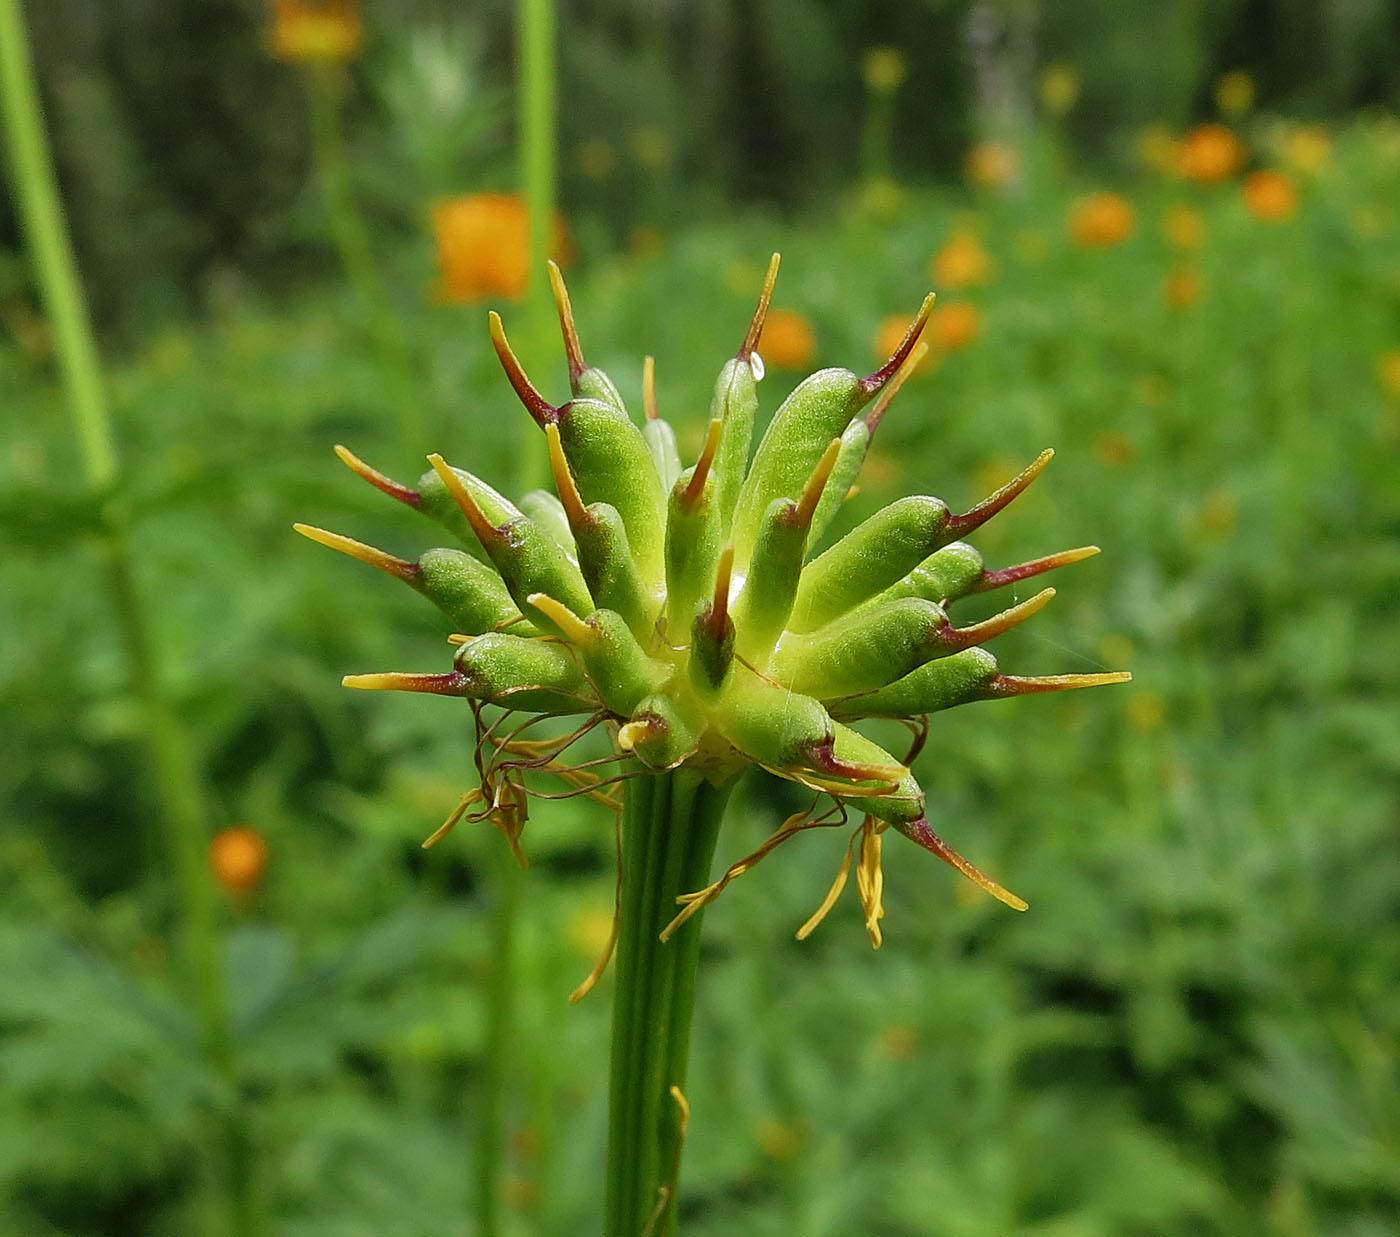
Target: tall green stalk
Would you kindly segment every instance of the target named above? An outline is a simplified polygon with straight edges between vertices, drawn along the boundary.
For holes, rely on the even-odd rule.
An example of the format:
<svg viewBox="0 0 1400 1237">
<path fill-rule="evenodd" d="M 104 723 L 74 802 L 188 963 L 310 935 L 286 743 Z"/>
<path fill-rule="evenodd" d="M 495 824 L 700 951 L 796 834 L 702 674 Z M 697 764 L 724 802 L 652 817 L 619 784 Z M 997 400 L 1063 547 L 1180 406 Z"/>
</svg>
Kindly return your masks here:
<svg viewBox="0 0 1400 1237">
<path fill-rule="evenodd" d="M 702 919 L 697 913 L 666 942 L 659 935 L 678 912 L 677 896 L 705 888 L 722 815 L 733 783 L 717 786 L 699 773 L 683 767 L 670 772 L 635 778 L 626 783 L 622 838 L 622 886 L 613 1019 L 604 1233 L 609 1237 L 637 1237 L 645 1231 L 658 1237 L 674 1232 L 680 1159 L 688 1110 L 684 1098 Z"/>
<path fill-rule="evenodd" d="M 0 91 L 17 203 L 50 321 L 89 493 L 99 510 L 103 575 L 134 693 L 139 700 L 165 844 L 179 896 L 179 954 L 207 1060 L 230 1090 L 223 1131 L 233 1231 L 239 1235 L 260 1231 L 252 1190 L 251 1151 L 246 1122 L 238 1100 L 238 1075 L 232 1040 L 213 883 L 206 862 L 207 832 L 200 783 L 183 728 L 178 724 L 163 688 L 161 666 L 136 575 L 125 506 L 117 494 L 121 472 L 97 352 L 47 146 L 19 0 L 0 0 Z"/>
</svg>

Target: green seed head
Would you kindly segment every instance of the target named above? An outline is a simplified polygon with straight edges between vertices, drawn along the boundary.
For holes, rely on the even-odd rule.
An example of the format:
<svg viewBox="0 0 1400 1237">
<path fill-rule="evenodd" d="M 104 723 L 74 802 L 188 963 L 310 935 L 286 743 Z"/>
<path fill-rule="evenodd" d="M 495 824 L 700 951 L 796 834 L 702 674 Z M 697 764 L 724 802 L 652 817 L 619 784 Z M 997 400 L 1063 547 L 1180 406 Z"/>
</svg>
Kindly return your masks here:
<svg viewBox="0 0 1400 1237">
<path fill-rule="evenodd" d="M 490 333 L 510 383 L 546 437 L 558 498 L 537 491 L 514 506 L 483 481 L 436 456 L 416 489 L 402 486 L 338 449 L 357 474 L 454 532 L 461 548 L 431 550 L 412 563 L 306 525 L 298 531 L 402 578 L 450 616 L 460 645 L 450 672 L 351 676 L 347 684 L 461 696 L 471 702 L 484 737 L 483 786 L 468 797 L 514 841 L 524 823 L 525 768 L 559 774 L 577 791 L 617 805 L 608 778 L 659 772 L 688 763 L 719 781 L 754 763 L 811 789 L 827 807 L 788 822 L 776 837 L 857 815 L 861 822 L 829 905 L 855 854 L 868 927 L 878 944 L 880 833 L 890 825 L 1014 906 L 1025 905 L 962 859 L 929 827 L 923 792 L 907 764 L 853 727 L 869 717 L 926 723 L 930 713 L 968 702 L 1124 681 L 1125 673 L 1022 678 L 1003 675 L 983 644 L 1040 609 L 1054 593 L 1049 588 L 983 622 L 959 626 L 950 610 L 962 597 L 1015 583 L 1097 552 L 1091 546 L 992 571 L 963 539 L 1009 503 L 1044 469 L 1049 450 L 1000 491 L 962 515 L 931 495 L 901 498 L 824 550 L 815 544 L 849 492 L 888 403 L 923 353 L 919 340 L 931 297 L 890 362 L 867 378 L 839 368 L 816 372 L 786 396 L 754 451 L 763 324 L 779 263 L 775 255 L 742 347 L 720 367 L 704 449 L 692 467 L 682 468 L 670 427 L 656 415 L 650 357 L 644 369 L 644 423 L 633 423 L 612 380 L 585 362 L 563 279 L 551 268 L 574 396 L 558 408 L 548 403 L 524 374 L 494 313 Z M 580 719 L 558 741 L 502 739 L 510 730 L 483 707 Z M 573 741 L 600 724 L 612 735 L 616 755 L 607 775 L 560 759 Z"/>
</svg>

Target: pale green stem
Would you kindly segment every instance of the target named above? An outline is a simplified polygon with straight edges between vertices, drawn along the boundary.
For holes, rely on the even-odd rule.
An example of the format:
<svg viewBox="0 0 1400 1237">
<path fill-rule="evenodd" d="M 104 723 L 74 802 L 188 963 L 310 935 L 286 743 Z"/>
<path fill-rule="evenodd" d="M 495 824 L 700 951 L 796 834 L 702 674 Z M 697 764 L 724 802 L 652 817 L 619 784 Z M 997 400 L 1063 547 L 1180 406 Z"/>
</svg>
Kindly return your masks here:
<svg viewBox="0 0 1400 1237">
<path fill-rule="evenodd" d="M 19 212 L 50 321 L 61 371 L 73 415 L 87 489 L 97 507 L 102 530 L 99 545 L 105 582 L 134 694 L 139 700 L 164 839 L 180 901 L 179 954 L 207 1060 L 227 1087 L 229 1096 L 223 1122 L 233 1232 L 240 1234 L 260 1232 L 252 1188 L 250 1140 L 241 1103 L 218 930 L 215 890 L 206 861 L 207 831 L 200 782 L 185 735 L 164 693 L 157 649 L 138 585 L 125 505 L 114 495 L 121 477 L 97 352 L 47 146 L 19 0 L 0 0 L 0 92 Z"/>
<path fill-rule="evenodd" d="M 700 774 L 683 767 L 668 773 L 634 778 L 626 783 L 622 834 L 620 919 L 616 958 L 604 1231 L 607 1237 L 664 1237 L 675 1232 L 678 1181 L 685 1122 L 685 1089 L 702 917 L 697 913 L 665 942 L 660 935 L 679 911 L 678 896 L 706 887 L 721 818 L 733 783 L 717 786 Z"/>
<path fill-rule="evenodd" d="M 342 69 L 337 65 L 311 65 L 303 73 L 308 99 L 313 144 L 332 236 L 346 279 L 351 285 L 395 393 L 394 401 L 402 447 L 416 460 L 429 447 L 422 412 L 412 393 L 414 371 L 408 343 L 390 306 L 374 260 L 371 244 L 356 197 L 340 119 L 340 88 Z"/>
</svg>

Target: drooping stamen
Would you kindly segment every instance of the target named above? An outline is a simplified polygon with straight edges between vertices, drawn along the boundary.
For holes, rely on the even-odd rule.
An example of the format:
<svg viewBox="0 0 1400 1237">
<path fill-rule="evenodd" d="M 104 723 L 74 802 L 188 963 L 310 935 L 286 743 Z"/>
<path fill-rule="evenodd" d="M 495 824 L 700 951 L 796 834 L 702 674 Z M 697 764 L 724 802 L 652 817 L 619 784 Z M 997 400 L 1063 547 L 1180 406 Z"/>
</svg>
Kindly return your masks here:
<svg viewBox="0 0 1400 1237">
<path fill-rule="evenodd" d="M 642 387 L 644 411 L 646 420 L 651 421 L 656 420 L 658 415 L 655 387 L 655 358 L 649 355 L 644 357 L 642 373 Z"/>
<path fill-rule="evenodd" d="M 1129 682 L 1133 675 L 1128 671 L 1110 672 L 1054 675 L 1050 676 L 1010 676 L 997 674 L 986 688 L 987 693 L 994 697 L 1011 697 L 1030 694 L 1068 690 Z"/>
<path fill-rule="evenodd" d="M 597 633 L 594 628 L 579 618 L 563 604 L 554 598 L 544 593 L 534 593 L 527 596 L 527 601 L 553 622 L 569 640 L 578 645 L 591 645 L 597 642 Z"/>
<path fill-rule="evenodd" d="M 1003 509 L 1030 485 L 1048 464 L 1054 453 L 1053 448 L 1047 448 L 1024 470 L 1004 486 L 962 515 L 950 517 L 946 527 L 949 534 L 959 539 L 979 527 Z"/>
<path fill-rule="evenodd" d="M 550 464 L 557 492 L 571 529 L 577 531 L 581 526 L 589 522 L 589 517 L 564 453 L 557 424 L 549 423 L 545 428 Z"/>
<path fill-rule="evenodd" d="M 1021 564 L 992 571 L 984 571 L 979 580 L 974 583 L 971 592 L 978 593 L 993 590 L 1043 573 L 1047 571 L 1078 562 L 1100 553 L 1099 546 L 1086 546 L 1053 554 Z"/>
<path fill-rule="evenodd" d="M 939 642 L 954 652 L 981 644 L 1002 634 L 1028 619 L 1040 610 L 1055 596 L 1056 589 L 1046 588 L 1030 598 L 982 621 L 963 628 L 949 626 L 941 629 L 938 634 Z"/>
<path fill-rule="evenodd" d="M 470 806 L 484 798 L 480 788 L 474 788 L 464 794 L 456 807 L 440 827 L 421 843 L 421 849 L 430 849 L 443 839 L 459 822 Z"/>
<path fill-rule="evenodd" d="M 882 900 L 884 881 L 881 861 L 882 851 L 881 822 L 876 822 L 875 818 L 867 816 L 860 827 L 860 857 L 856 869 L 858 893 L 865 916 L 865 926 L 874 949 L 879 949 L 882 944 L 882 932 L 878 924 L 885 914 Z"/>
<path fill-rule="evenodd" d="M 710 421 L 705 442 L 690 479 L 678 499 L 679 506 L 687 513 L 692 512 L 699 503 L 718 448 L 723 421 L 719 418 L 715 418 Z"/>
<path fill-rule="evenodd" d="M 867 399 L 876 395 L 897 373 L 913 350 L 927 322 L 935 300 L 935 294 L 931 292 L 925 297 L 919 311 L 900 344 L 887 362 L 870 376 L 861 380 L 860 385 Z"/>
<path fill-rule="evenodd" d="M 946 862 L 964 876 L 1011 908 L 1020 911 L 1028 910 L 1028 903 L 983 873 L 954 850 L 933 831 L 925 818 L 921 817 L 899 827 L 901 832 Z"/>
<path fill-rule="evenodd" d="M 334 447 L 335 454 L 354 472 L 363 479 L 391 497 L 409 506 L 416 508 L 421 505 L 421 496 L 419 492 L 401 484 L 374 469 L 356 456 L 345 446 L 338 444 Z"/>
<path fill-rule="evenodd" d="M 427 457 L 430 464 L 456 502 L 480 542 L 485 546 L 501 540 L 500 530 L 492 524 L 458 476 L 439 454 L 434 453 Z"/>
<path fill-rule="evenodd" d="M 500 316 L 494 311 L 490 311 L 489 318 L 491 340 L 508 378 L 517 395 L 535 421 L 542 427 L 558 419 L 560 410 L 545 400 L 529 381 L 508 342 Z"/>
<path fill-rule="evenodd" d="M 863 417 L 872 438 L 885 413 L 903 385 L 922 362 L 929 352 L 929 345 L 921 340 L 910 353 L 888 384 L 881 392 L 875 403 Z"/>
<path fill-rule="evenodd" d="M 295 531 L 313 541 L 339 551 L 384 571 L 406 582 L 414 583 L 423 573 L 418 565 L 356 540 L 321 528 L 300 523 L 294 523 L 293 527 Z"/>
<path fill-rule="evenodd" d="M 770 305 L 780 263 L 780 254 L 775 252 L 771 257 L 758 302 L 752 319 L 740 350 L 736 355 L 736 359 L 747 362 L 757 349 Z"/>
<path fill-rule="evenodd" d="M 576 392 L 578 377 L 588 368 L 583 356 L 568 292 L 559 266 L 552 259 L 547 262 L 548 275 L 560 322 L 569 368 L 571 386 Z"/>
<path fill-rule="evenodd" d="M 880 764 L 846 760 L 835 755 L 833 737 L 811 745 L 805 751 L 812 768 L 826 774 L 859 782 L 875 782 L 885 784 L 897 785 L 909 772 L 906 767 L 896 764 Z"/>
<path fill-rule="evenodd" d="M 805 485 L 799 500 L 793 522 L 800 527 L 809 527 L 824 490 L 838 459 L 842 443 L 840 437 L 834 437 L 829 444 Z"/>
<path fill-rule="evenodd" d="M 846 885 L 853 859 L 853 850 L 858 831 L 846 850 L 836 877 L 819 907 L 796 932 L 796 939 L 803 942 L 825 918 L 839 898 Z"/>
<path fill-rule="evenodd" d="M 445 673 L 416 673 L 388 672 L 348 675 L 343 677 L 342 686 L 364 690 L 393 690 L 454 696 L 462 696 L 467 694 L 469 683 L 467 677 L 458 670 Z"/>
</svg>

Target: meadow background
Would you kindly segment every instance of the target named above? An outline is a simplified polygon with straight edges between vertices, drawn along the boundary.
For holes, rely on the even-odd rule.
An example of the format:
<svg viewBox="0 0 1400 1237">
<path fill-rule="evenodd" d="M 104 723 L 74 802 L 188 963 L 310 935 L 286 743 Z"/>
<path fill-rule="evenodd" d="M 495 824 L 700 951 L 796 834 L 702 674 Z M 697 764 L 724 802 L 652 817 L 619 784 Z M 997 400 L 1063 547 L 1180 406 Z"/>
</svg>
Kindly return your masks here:
<svg viewBox="0 0 1400 1237">
<path fill-rule="evenodd" d="M 807 835 L 734 884 L 706 915 L 681 1218 L 692 1234 L 1385 1236 L 1400 1228 L 1400 16 L 1391 3 L 942 0 L 896 3 L 579 1 L 560 5 L 557 72 L 560 245 L 586 350 L 638 405 L 642 356 L 655 355 L 659 404 L 694 455 L 717 366 L 738 346 L 770 251 L 783 252 L 761 417 L 809 367 L 875 368 L 891 320 L 938 291 L 930 364 L 894 403 L 844 525 L 902 492 L 969 505 L 1049 445 L 1059 454 L 1033 489 L 975 539 L 994 566 L 1093 541 L 1104 554 L 1061 572 L 1051 609 L 997 646 L 1004 668 L 1026 674 L 1131 668 L 1131 685 L 940 714 L 917 767 L 942 835 L 1032 904 L 1018 916 L 895 838 L 887 847 L 886 946 L 872 953 L 850 894 L 806 943 L 792 939 L 835 875 L 841 841 Z M 490 351 L 485 310 L 499 308 L 536 383 L 562 400 L 567 376 L 549 312 L 530 302 L 517 204 L 518 170 L 514 6 L 341 1 L 311 42 L 254 0 L 27 5 L 48 130 L 101 355 L 121 466 L 110 492 L 86 483 L 47 319 L 10 191 L 0 202 L 0 1230 L 22 1234 L 569 1234 L 598 1228 L 611 978 L 571 1007 L 611 920 L 614 841 L 606 811 L 578 800 L 535 809 L 525 840 L 532 867 L 513 879 L 494 830 L 463 827 L 431 852 L 419 847 L 473 781 L 468 714 L 452 701 L 345 692 L 342 673 L 446 666 L 445 623 L 407 589 L 292 534 L 306 520 L 413 557 L 432 532 L 337 463 L 334 442 L 409 480 L 432 449 L 513 491 L 538 446 Z M 735 800 L 719 844 L 724 863 L 751 850 L 795 804 L 788 788 L 754 777 Z M 180 834 L 150 755 L 152 681 L 193 776 Z M 113 527 L 127 546 L 137 598 L 113 590 Z M 134 666 L 122 615 L 146 623 L 155 666 Z M 483 1164 L 499 1187 L 499 1215 L 480 1209 Z"/>
</svg>

